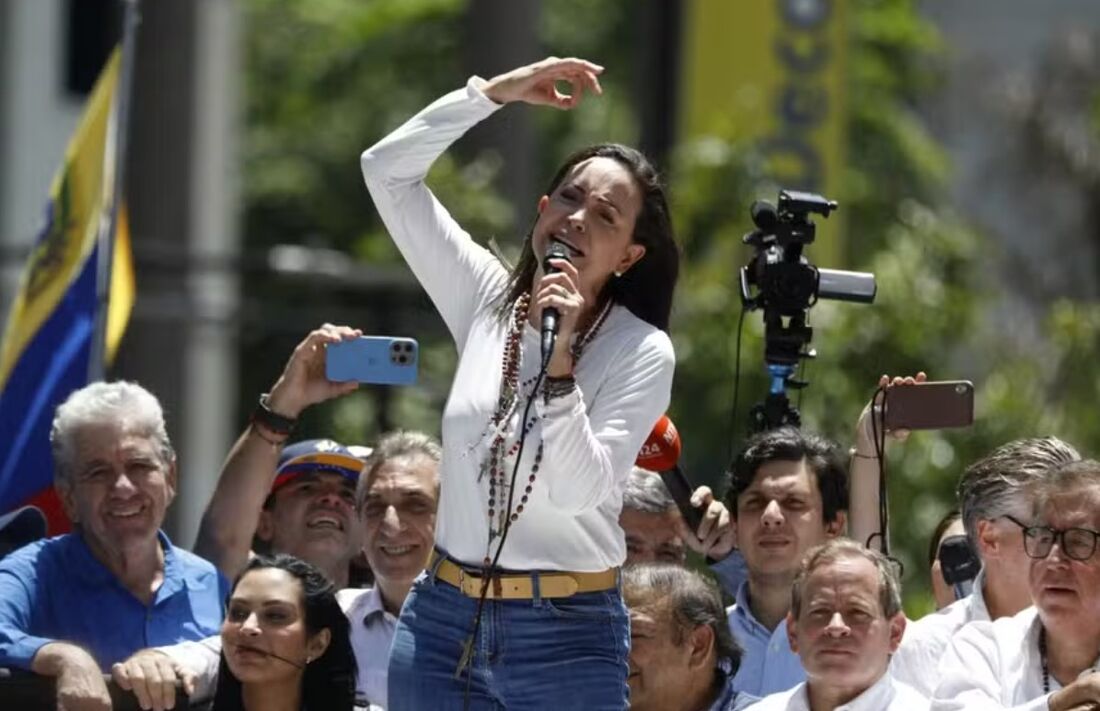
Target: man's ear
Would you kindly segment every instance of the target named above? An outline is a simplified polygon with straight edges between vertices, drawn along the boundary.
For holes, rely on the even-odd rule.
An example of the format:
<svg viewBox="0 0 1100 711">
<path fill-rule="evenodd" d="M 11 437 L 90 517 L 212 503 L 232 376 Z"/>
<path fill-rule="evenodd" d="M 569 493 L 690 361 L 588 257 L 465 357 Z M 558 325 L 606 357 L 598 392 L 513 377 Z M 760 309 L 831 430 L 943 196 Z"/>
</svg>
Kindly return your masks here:
<svg viewBox="0 0 1100 711">
<path fill-rule="evenodd" d="M 260 539 L 266 542 L 270 542 L 274 534 L 274 518 L 270 510 L 263 509 L 260 514 L 255 535 Z"/>
<path fill-rule="evenodd" d="M 984 560 L 987 557 L 995 557 L 1000 553 L 999 538 L 997 535 L 994 521 L 983 519 L 977 522 L 977 544 L 979 557 Z"/>
<path fill-rule="evenodd" d="M 315 660 L 322 656 L 327 649 L 331 641 L 331 631 L 328 627 L 322 629 L 316 634 L 311 637 L 307 643 L 306 651 L 308 659 Z"/>
<path fill-rule="evenodd" d="M 825 523 L 825 532 L 827 539 L 835 538 L 843 533 L 847 525 L 847 511 L 838 510 L 835 519 Z"/>
<path fill-rule="evenodd" d="M 890 626 L 890 650 L 891 654 L 897 650 L 902 640 L 907 622 L 904 613 L 899 611 L 888 622 Z"/>
<path fill-rule="evenodd" d="M 690 648 L 689 667 L 697 669 L 702 669 L 708 666 L 713 666 L 714 662 L 711 658 L 711 651 L 716 647 L 716 637 L 713 629 L 707 624 L 697 626 L 689 635 L 688 641 Z"/>
<path fill-rule="evenodd" d="M 540 214 L 545 210 L 548 205 L 550 200 L 549 196 L 543 195 L 539 200 L 537 204 L 537 212 Z"/>
<path fill-rule="evenodd" d="M 786 618 L 787 626 L 787 632 L 788 642 L 791 649 L 795 654 L 798 654 L 797 629 L 797 620 L 793 614 L 793 611 L 789 611 Z"/>
</svg>

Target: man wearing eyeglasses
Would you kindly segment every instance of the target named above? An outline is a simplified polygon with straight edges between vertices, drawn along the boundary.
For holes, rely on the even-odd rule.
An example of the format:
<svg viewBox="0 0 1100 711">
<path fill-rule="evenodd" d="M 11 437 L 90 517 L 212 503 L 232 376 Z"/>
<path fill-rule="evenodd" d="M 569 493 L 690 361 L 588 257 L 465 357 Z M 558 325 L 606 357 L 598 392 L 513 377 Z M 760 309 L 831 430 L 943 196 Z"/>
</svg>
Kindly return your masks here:
<svg viewBox="0 0 1100 711">
<path fill-rule="evenodd" d="M 973 594 L 908 625 L 901 645 L 891 660 L 891 672 L 898 679 L 930 697 L 940 681 L 943 655 L 953 636 L 968 623 L 1009 617 L 1032 605 L 1027 580 L 1030 561 L 1022 549 L 1021 529 L 1033 510 L 1031 488 L 1046 478 L 1050 471 L 1066 463 L 1081 460 L 1074 447 L 1054 437 L 1015 440 L 1003 445 L 967 468 L 958 484 L 958 497 L 968 543 L 982 561 L 982 570 L 975 581 Z"/>
<path fill-rule="evenodd" d="M 1002 709 L 1022 711 L 1073 711 L 1100 708 L 1100 555 L 1096 554 L 1100 532 L 1100 462 L 1089 460 L 1063 465 L 1035 485 L 1035 519 L 1023 527 L 1022 546 L 1030 561 L 1028 584 L 1035 605 L 1010 618 L 968 625 L 953 638 L 943 662 L 941 682 L 934 693 L 932 711 L 992 711 Z"/>
</svg>

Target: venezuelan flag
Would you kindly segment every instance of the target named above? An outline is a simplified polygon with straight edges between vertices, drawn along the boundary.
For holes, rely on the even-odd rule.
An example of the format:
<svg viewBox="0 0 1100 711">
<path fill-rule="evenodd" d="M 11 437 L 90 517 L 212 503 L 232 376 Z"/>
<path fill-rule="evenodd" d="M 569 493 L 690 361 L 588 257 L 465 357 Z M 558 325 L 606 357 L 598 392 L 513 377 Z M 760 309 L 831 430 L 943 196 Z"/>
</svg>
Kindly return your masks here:
<svg viewBox="0 0 1100 711">
<path fill-rule="evenodd" d="M 116 50 L 103 69 L 65 154 L 64 161 L 52 183 L 43 223 L 24 271 L 18 293 L 12 305 L 0 349 L 0 513 L 30 502 L 45 510 L 52 534 L 69 528 L 52 490 L 53 468 L 48 436 L 55 409 L 70 393 L 88 383 L 90 355 L 96 318 L 97 237 L 105 225 L 112 187 L 110 180 L 114 170 L 111 130 L 112 108 L 118 84 L 120 52 Z M 107 327 L 107 362 L 112 359 L 127 323 L 134 298 L 134 280 L 126 212 L 120 207 L 113 252 Z"/>
</svg>

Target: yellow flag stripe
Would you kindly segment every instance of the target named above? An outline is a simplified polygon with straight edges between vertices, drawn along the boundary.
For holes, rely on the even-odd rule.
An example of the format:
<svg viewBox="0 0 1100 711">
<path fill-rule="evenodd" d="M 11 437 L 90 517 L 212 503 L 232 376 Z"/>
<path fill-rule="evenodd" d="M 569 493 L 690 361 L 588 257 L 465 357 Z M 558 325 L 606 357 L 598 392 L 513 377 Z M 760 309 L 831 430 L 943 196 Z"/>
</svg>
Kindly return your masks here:
<svg viewBox="0 0 1100 711">
<path fill-rule="evenodd" d="M 11 309 L 0 351 L 0 389 L 4 386 L 20 355 L 56 307 L 82 269 L 95 245 L 104 194 L 103 186 L 106 131 L 119 71 L 120 53 L 116 50 L 101 73 L 76 131 L 67 148 L 62 166 L 52 182 L 47 220 L 42 233 L 34 246 Z"/>
</svg>

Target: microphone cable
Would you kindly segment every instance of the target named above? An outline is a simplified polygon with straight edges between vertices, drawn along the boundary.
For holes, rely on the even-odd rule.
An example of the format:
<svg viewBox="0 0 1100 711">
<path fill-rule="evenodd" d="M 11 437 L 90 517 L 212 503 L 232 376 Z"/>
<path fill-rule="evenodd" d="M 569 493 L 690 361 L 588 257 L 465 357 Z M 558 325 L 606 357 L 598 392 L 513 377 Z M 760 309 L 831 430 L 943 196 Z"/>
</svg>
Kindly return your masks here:
<svg viewBox="0 0 1100 711">
<path fill-rule="evenodd" d="M 879 531 L 871 536 L 867 542 L 868 548 L 875 537 L 881 538 L 881 551 L 885 557 L 890 558 L 888 530 L 889 519 L 885 450 L 886 442 L 885 415 L 888 391 L 886 386 L 880 386 L 872 397 L 870 414 L 872 429 L 872 437 L 879 468 Z"/>
<path fill-rule="evenodd" d="M 488 568 L 483 573 L 481 589 L 475 614 L 473 630 L 465 645 L 456 670 L 456 676 L 466 669 L 466 680 L 463 701 L 463 711 L 469 710 L 475 647 L 489 587 L 503 550 L 512 522 L 512 511 L 516 481 L 529 430 L 525 426 L 529 416 L 531 407 L 537 397 L 539 388 L 544 380 L 549 363 L 547 359 L 541 366 L 519 423 L 520 429 L 520 437 L 510 482 L 505 521 L 496 552 Z"/>
<path fill-rule="evenodd" d="M 736 416 L 738 407 L 741 363 L 741 350 L 743 326 L 746 310 L 743 303 L 738 320 L 735 353 L 735 366 L 733 395 L 729 421 L 729 434 L 727 456 L 727 466 L 732 464 L 736 434 Z"/>
</svg>

